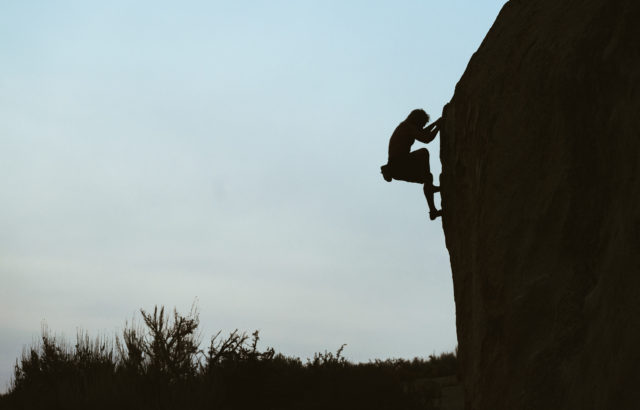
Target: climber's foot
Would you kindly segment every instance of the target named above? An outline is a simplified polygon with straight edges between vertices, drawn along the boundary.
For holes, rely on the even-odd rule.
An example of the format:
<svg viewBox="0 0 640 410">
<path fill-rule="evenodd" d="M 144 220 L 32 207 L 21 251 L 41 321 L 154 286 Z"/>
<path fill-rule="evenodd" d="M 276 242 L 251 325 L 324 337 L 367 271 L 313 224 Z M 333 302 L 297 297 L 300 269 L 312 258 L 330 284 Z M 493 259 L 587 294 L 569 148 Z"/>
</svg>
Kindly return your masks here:
<svg viewBox="0 0 640 410">
<path fill-rule="evenodd" d="M 438 186 L 432 185 L 431 190 L 432 188 L 432 192 L 436 193 L 440 192 L 440 187 Z"/>
<path fill-rule="evenodd" d="M 389 166 L 390 165 L 386 164 L 382 166 L 381 167 L 381 172 L 385 181 L 390 182 L 392 181 L 391 171 Z"/>
<path fill-rule="evenodd" d="M 442 215 L 442 210 L 436 210 L 434 211 L 430 211 L 429 214 L 430 220 L 434 220 Z"/>
</svg>

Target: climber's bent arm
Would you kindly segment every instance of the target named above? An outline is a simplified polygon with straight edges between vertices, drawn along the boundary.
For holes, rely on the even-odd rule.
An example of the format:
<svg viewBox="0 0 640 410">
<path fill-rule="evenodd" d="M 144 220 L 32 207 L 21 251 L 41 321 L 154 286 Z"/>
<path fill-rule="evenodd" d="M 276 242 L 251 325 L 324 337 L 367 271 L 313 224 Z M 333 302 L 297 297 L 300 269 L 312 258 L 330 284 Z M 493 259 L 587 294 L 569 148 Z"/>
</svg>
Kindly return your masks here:
<svg viewBox="0 0 640 410">
<path fill-rule="evenodd" d="M 438 119 L 429 125 L 425 128 L 421 130 L 417 130 L 415 137 L 415 139 L 426 144 L 432 141 L 436 136 L 440 128 L 439 124 L 441 119 Z"/>
</svg>

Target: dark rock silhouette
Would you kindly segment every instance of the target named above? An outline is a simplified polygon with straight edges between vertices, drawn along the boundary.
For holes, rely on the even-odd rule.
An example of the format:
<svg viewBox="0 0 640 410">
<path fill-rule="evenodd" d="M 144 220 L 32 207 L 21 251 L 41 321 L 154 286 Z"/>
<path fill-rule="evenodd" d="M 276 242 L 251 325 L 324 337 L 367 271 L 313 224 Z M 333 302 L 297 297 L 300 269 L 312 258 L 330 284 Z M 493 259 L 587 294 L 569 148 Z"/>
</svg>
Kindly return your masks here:
<svg viewBox="0 0 640 410">
<path fill-rule="evenodd" d="M 429 152 L 425 147 L 412 152 L 409 150 L 416 140 L 426 144 L 434 140 L 439 131 L 440 119 L 427 126 L 430 117 L 423 109 L 415 109 L 395 129 L 390 139 L 388 154 L 388 163 L 381 167 L 381 171 L 385 180 L 390 183 L 393 179 L 423 184 L 423 189 L 429 209 L 430 220 L 434 220 L 441 215 L 441 211 L 436 209 L 434 201 L 434 193 L 439 192 L 439 188 L 433 185 L 433 177 L 430 171 L 429 158 Z"/>
<path fill-rule="evenodd" d="M 640 2 L 629 0 L 558 1 L 554 0 L 514 0 L 507 2 L 459 82 L 451 102 L 444 108 L 441 140 L 443 225 L 452 266 L 461 368 L 467 409 L 640 409 Z"/>
</svg>

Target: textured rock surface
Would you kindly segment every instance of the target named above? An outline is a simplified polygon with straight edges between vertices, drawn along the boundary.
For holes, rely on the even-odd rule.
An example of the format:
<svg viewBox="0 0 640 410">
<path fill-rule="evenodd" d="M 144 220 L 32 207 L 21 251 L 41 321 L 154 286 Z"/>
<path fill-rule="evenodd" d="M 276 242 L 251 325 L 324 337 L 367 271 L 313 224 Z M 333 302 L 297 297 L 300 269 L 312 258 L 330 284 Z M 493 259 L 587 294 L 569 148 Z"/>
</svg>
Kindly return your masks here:
<svg viewBox="0 0 640 410">
<path fill-rule="evenodd" d="M 507 3 L 469 64 L 445 113 L 441 140 L 443 224 L 453 272 L 460 362 L 468 409 L 640 409 L 640 3 L 636 0 L 513 0 Z"/>
</svg>

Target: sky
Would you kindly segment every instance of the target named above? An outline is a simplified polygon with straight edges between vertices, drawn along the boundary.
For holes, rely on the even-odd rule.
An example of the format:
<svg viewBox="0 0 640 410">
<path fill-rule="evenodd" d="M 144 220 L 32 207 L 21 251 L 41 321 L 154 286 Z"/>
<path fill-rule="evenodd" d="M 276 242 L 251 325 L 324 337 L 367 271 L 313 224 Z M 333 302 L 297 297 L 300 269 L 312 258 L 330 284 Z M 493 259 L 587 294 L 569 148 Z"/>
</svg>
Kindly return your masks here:
<svg viewBox="0 0 640 410">
<path fill-rule="evenodd" d="M 388 137 L 413 108 L 424 108 L 435 120 L 453 94 L 455 85 L 505 2 L 495 0 L 400 1 L 48 1 L 0 2 L 0 392 L 7 388 L 15 360 L 39 335 L 43 326 L 73 342 L 78 328 L 95 335 L 115 335 L 143 309 L 161 305 L 186 313 L 195 300 L 199 308 L 204 342 L 217 331 L 260 330 L 262 347 L 303 358 L 347 344 L 343 354 L 350 360 L 424 357 L 456 348 L 455 309 L 449 261 L 440 221 L 430 222 L 421 185 L 381 179 L 379 167 L 386 162 Z M 440 173 L 438 138 L 428 146 L 435 181 Z"/>
</svg>

